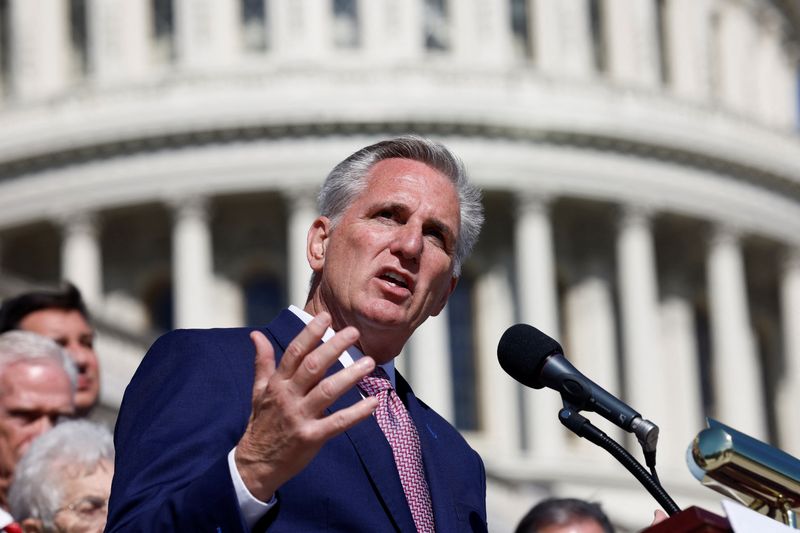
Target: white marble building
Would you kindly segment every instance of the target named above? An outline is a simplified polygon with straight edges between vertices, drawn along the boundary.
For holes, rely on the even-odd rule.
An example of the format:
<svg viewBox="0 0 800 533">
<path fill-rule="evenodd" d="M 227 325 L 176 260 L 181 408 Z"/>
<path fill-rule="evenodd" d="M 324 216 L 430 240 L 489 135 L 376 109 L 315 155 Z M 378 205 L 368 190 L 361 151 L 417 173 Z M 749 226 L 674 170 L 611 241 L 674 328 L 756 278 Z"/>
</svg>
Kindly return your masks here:
<svg viewBox="0 0 800 533">
<path fill-rule="evenodd" d="M 786 0 L 0 0 L 0 290 L 5 296 L 30 285 L 70 279 L 82 289 L 99 319 L 104 404 L 113 410 L 148 342 L 167 327 L 258 324 L 288 302 L 303 303 L 309 274 L 302 249 L 317 186 L 333 164 L 360 146 L 397 133 L 414 132 L 441 139 L 461 155 L 484 192 L 488 218 L 484 235 L 447 312 L 421 327 L 400 363 L 418 394 L 457 424 L 484 458 L 490 480 L 488 500 L 491 531 L 509 531 L 532 503 L 547 493 L 598 499 L 622 528 L 644 527 L 656 503 L 608 455 L 567 434 L 555 418 L 561 402 L 553 392 L 523 390 L 497 366 L 495 351 L 500 334 L 514 322 L 529 322 L 558 338 L 577 367 L 662 427 L 658 469 L 664 485 L 681 506 L 698 504 L 719 512 L 717 495 L 697 485 L 684 466 L 683 452 L 708 415 L 800 455 L 800 430 L 793 407 L 800 405 L 800 272 L 800 145 L 797 134 L 797 8 Z M 622 439 L 622 434 L 597 419 L 596 424 Z"/>
</svg>

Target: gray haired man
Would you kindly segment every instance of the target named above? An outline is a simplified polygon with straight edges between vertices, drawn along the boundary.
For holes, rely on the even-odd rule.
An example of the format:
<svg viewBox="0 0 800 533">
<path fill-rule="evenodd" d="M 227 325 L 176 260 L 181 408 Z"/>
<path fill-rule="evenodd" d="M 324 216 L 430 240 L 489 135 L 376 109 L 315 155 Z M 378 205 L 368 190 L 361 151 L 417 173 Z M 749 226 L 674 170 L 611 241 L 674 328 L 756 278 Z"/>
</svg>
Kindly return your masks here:
<svg viewBox="0 0 800 533">
<path fill-rule="evenodd" d="M 7 492 L 12 480 L 16 464 L 35 438 L 52 428 L 59 417 L 72 415 L 74 411 L 73 398 L 77 374 L 74 365 L 61 347 L 49 339 L 33 333 L 20 331 L 12 331 L 0 335 L 0 509 L 7 509 Z"/>
</svg>

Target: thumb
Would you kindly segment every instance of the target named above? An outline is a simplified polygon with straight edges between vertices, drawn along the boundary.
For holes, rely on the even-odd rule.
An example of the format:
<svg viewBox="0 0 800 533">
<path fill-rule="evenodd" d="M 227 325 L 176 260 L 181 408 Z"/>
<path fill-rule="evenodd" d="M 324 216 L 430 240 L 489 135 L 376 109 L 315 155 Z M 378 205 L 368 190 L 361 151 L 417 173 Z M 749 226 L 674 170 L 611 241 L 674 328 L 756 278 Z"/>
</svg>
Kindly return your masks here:
<svg viewBox="0 0 800 533">
<path fill-rule="evenodd" d="M 661 510 L 657 508 L 654 512 L 654 516 L 653 521 L 651 525 L 654 525 L 659 523 L 667 519 L 668 515 Z"/>
<path fill-rule="evenodd" d="M 263 391 L 266 387 L 270 379 L 275 372 L 276 365 L 273 346 L 261 331 L 251 331 L 250 336 L 255 348 L 255 366 L 253 390 L 253 398 L 257 398 Z"/>
</svg>

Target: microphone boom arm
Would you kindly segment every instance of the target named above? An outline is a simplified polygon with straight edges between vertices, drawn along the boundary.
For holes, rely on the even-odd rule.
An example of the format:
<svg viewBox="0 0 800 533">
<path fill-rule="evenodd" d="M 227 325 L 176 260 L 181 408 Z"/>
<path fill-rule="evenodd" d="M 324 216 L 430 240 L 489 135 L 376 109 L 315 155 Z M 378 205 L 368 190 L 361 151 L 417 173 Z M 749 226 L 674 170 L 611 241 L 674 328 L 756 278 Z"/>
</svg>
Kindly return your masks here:
<svg viewBox="0 0 800 533">
<path fill-rule="evenodd" d="M 588 440 L 604 449 L 622 464 L 644 487 L 670 516 L 677 514 L 681 510 L 659 483 L 655 481 L 642 465 L 625 449 L 601 430 L 593 425 L 575 409 L 566 406 L 559 411 L 558 417 L 561 423 L 577 435 Z"/>
</svg>

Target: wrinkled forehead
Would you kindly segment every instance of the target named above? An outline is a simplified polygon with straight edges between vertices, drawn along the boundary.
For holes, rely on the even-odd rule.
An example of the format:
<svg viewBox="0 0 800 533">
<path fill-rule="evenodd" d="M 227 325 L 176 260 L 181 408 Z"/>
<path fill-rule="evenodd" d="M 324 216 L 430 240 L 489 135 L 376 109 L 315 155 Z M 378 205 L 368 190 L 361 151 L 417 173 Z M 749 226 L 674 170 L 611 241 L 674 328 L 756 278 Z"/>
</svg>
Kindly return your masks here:
<svg viewBox="0 0 800 533">
<path fill-rule="evenodd" d="M 99 482 L 102 486 L 102 482 L 106 476 L 113 476 L 114 466 L 112 461 L 104 457 L 98 457 L 80 460 L 79 458 L 70 456 L 65 454 L 52 462 L 51 469 L 57 471 L 63 481 L 73 481 L 77 489 L 92 488 Z"/>
<path fill-rule="evenodd" d="M 49 358 L 34 358 L 14 361 L 0 366 L 0 398 L 14 393 L 19 393 L 29 396 L 35 395 L 41 392 L 60 393 L 63 389 L 70 390 L 70 381 L 68 375 L 60 363 Z"/>
</svg>

